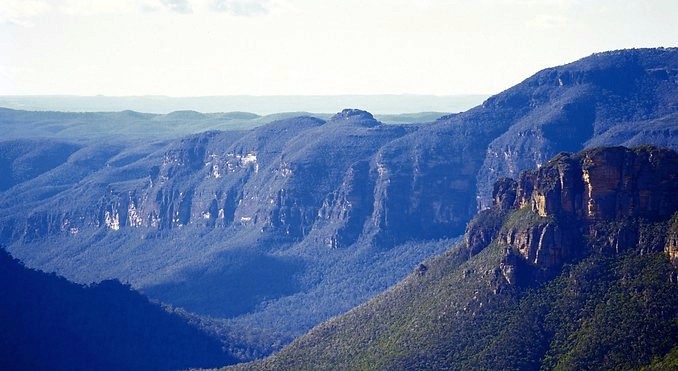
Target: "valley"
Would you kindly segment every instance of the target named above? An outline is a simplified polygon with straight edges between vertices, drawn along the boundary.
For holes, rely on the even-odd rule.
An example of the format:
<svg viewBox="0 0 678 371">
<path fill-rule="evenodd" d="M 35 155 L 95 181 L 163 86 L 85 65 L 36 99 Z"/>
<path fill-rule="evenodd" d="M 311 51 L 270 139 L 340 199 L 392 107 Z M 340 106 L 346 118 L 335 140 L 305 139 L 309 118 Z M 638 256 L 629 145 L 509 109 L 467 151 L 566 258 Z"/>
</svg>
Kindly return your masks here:
<svg viewBox="0 0 678 371">
<path fill-rule="evenodd" d="M 351 364 L 356 367 L 438 367 L 453 361 L 461 367 L 527 367 L 548 364 L 578 365 L 590 335 L 565 345 L 561 340 L 588 331 L 596 335 L 603 323 L 591 314 L 601 296 L 638 307 L 642 298 L 619 299 L 651 279 L 654 285 L 646 294 L 665 304 L 676 287 L 657 279 L 672 270 L 661 258 L 675 206 L 675 154 L 678 144 L 678 48 L 656 48 L 602 52 L 562 66 L 545 69 L 469 110 L 432 119 L 430 115 L 388 118 L 350 107 L 332 115 L 298 113 L 264 116 L 242 113 L 206 114 L 188 111 L 157 115 L 130 111 L 99 113 L 63 113 L 0 109 L 0 123 L 5 131 L 0 146 L 0 244 L 28 267 L 55 273 L 81 285 L 115 278 L 153 299 L 176 308 L 184 318 L 220 340 L 232 358 L 241 363 L 261 358 L 292 344 L 289 348 L 257 365 L 295 368 L 307 365 Z M 611 163 L 620 156 L 619 174 L 635 174 L 658 161 L 666 169 L 654 178 L 629 178 L 624 199 L 615 198 L 616 186 L 592 174 L 580 177 L 582 158 L 599 163 L 598 153 Z M 515 334 L 532 311 L 540 318 L 530 338 L 545 337 L 554 344 L 523 356 L 502 345 Z M 581 306 L 551 302 L 592 274 L 599 284 L 594 292 L 585 292 Z M 656 308 L 640 308 L 636 315 L 658 316 L 657 333 L 666 338 L 676 335 L 669 315 Z M 554 224 L 550 217 L 583 221 L 588 241 L 571 243 L 564 224 Z M 590 326 L 576 329 L 548 320 L 563 312 L 578 319 L 591 319 Z M 649 352 L 638 356 L 644 363 L 671 350 L 657 339 Z M 613 236 L 609 230 L 627 230 L 626 219 L 632 220 L 629 235 Z M 461 339 L 477 330 L 497 336 Z M 639 227 L 660 231 L 661 242 Z M 605 146 L 623 146 L 635 149 L 593 150 Z M 622 315 L 604 308 L 601 317 Z M 641 164 L 639 170 L 627 170 L 628 162 Z M 617 255 L 592 254 L 616 248 Z M 609 273 L 599 276 L 592 264 Z M 347 349 L 331 356 L 328 349 Z M 560 154 L 588 149 L 580 155 Z M 589 185 L 599 181 L 603 191 Z M 634 329 L 647 323 L 631 322 Z M 493 308 L 508 308 L 499 315 Z"/>
<path fill-rule="evenodd" d="M 469 225 L 464 240 L 443 254 L 425 261 L 404 280 L 369 302 L 318 326 L 278 353 L 261 361 L 233 367 L 237 369 L 325 369 L 338 365 L 350 369 L 522 369 L 636 368 L 655 362 L 678 347 L 676 267 L 669 258 L 675 256 L 675 240 L 678 229 L 678 204 L 675 195 L 678 190 L 678 154 L 674 151 L 647 146 L 630 150 L 620 147 L 590 149 L 576 154 L 561 154 L 537 169 L 521 173 L 517 182 L 509 179 L 497 182 L 493 194 L 494 206 L 478 214 Z"/>
</svg>

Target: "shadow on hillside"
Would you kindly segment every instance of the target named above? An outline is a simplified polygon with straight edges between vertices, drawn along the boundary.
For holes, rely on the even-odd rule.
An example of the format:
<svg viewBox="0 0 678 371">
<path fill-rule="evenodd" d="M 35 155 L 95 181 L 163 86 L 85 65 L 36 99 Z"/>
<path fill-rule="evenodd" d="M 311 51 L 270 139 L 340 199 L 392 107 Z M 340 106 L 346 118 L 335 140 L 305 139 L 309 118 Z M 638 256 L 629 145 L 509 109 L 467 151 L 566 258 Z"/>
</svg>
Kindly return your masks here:
<svg viewBox="0 0 678 371">
<path fill-rule="evenodd" d="M 176 281 L 148 287 L 141 290 L 148 296 L 198 314 L 224 318 L 228 318 L 251 312 L 261 303 L 299 292 L 300 288 L 298 278 L 303 269 L 302 260 L 235 251 L 220 253 L 206 269 L 188 269 L 178 274 Z"/>
</svg>

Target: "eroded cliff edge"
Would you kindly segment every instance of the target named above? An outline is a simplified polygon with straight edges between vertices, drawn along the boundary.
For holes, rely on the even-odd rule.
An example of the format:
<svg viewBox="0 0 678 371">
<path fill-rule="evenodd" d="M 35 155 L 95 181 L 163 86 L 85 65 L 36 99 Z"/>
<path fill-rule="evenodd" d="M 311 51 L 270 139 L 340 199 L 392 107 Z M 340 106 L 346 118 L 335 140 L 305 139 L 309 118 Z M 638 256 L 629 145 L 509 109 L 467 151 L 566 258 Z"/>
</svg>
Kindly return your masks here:
<svg viewBox="0 0 678 371">
<path fill-rule="evenodd" d="M 630 149 L 623 147 L 595 148 L 575 154 L 561 153 L 539 168 L 521 173 L 517 181 L 506 177 L 494 184 L 493 207 L 482 212 L 467 228 L 466 243 L 470 255 L 475 254 L 494 240 L 504 251 L 501 267 L 503 275 L 509 283 L 529 279 L 536 272 L 546 273 L 555 271 L 564 264 L 586 255 L 592 250 L 619 253 L 629 248 L 640 247 L 646 252 L 665 250 L 674 264 L 677 258 L 675 217 L 658 228 L 657 223 L 669 220 L 678 208 L 678 154 L 673 150 L 651 146 L 642 146 Z"/>
</svg>

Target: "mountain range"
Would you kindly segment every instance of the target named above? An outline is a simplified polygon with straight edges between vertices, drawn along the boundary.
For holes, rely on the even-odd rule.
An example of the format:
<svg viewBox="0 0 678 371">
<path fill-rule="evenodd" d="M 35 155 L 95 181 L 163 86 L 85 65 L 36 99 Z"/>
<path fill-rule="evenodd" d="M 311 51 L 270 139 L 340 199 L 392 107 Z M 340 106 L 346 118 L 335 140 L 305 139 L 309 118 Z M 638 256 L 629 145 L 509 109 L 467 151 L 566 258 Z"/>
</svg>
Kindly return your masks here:
<svg viewBox="0 0 678 371">
<path fill-rule="evenodd" d="M 230 96 L 205 96 L 183 97 L 153 96 L 53 96 L 0 96 L 0 106 L 20 110 L 36 111 L 97 112 L 108 112 L 126 110 L 134 110 L 158 114 L 166 114 L 175 111 L 195 110 L 202 112 L 223 112 L 223 110 L 252 112 L 262 116 L 300 110 L 321 113 L 331 113 L 346 107 L 356 107 L 373 112 L 381 117 L 395 115 L 409 116 L 413 112 L 460 112 L 479 104 L 488 95 L 449 95 L 445 96 L 408 94 L 392 95 L 295 95 L 261 96 L 234 95 Z"/>
<path fill-rule="evenodd" d="M 128 146 L 139 142 L 164 141 L 212 130 L 230 131 L 247 130 L 276 121 L 303 116 L 315 117 L 324 120 L 329 119 L 333 114 L 298 112 L 282 112 L 264 115 L 238 111 L 214 113 L 203 113 L 192 110 L 173 111 L 165 114 L 154 114 L 127 110 L 116 112 L 74 112 L 30 111 L 2 108 L 0 99 L 0 119 L 4 127 L 3 140 L 32 138 L 55 139 L 88 143 L 103 141 L 121 143 Z M 382 122 L 389 124 L 405 124 L 431 122 L 445 114 L 441 112 L 420 112 L 407 114 L 383 114 L 375 116 Z"/>
<path fill-rule="evenodd" d="M 2 110 L 0 120 L 14 131 L 10 139 L 0 142 L 0 168 L 5 175 L 0 181 L 0 243 L 28 266 L 56 273 L 81 284 L 117 278 L 152 298 L 192 312 L 203 327 L 219 335 L 233 357 L 247 361 L 274 352 L 320 322 L 358 306 L 402 279 L 423 260 L 446 251 L 463 234 L 477 210 L 492 209 L 494 182 L 507 176 L 517 178 L 522 170 L 543 166 L 558 153 L 593 147 L 650 144 L 678 150 L 678 48 L 625 50 L 600 53 L 566 65 L 544 70 L 466 112 L 443 116 L 430 123 L 388 126 L 363 110 L 347 109 L 330 117 L 287 117 L 246 130 L 210 131 L 174 138 L 170 135 L 138 139 L 152 121 L 169 119 L 130 111 L 104 114 L 63 114 Z M 173 114 L 178 124 L 206 119 L 212 127 L 223 128 L 225 117 L 183 112 Z M 96 128 L 113 125 L 126 128 L 119 137 Z M 33 136 L 36 131 L 48 132 L 55 127 L 54 135 Z M 22 131 L 22 122 L 33 122 L 32 130 Z M 478 256 L 492 254 L 480 243 Z M 498 224 L 504 223 L 499 216 L 487 216 Z M 497 238 L 489 231 L 481 240 Z"/>
</svg>

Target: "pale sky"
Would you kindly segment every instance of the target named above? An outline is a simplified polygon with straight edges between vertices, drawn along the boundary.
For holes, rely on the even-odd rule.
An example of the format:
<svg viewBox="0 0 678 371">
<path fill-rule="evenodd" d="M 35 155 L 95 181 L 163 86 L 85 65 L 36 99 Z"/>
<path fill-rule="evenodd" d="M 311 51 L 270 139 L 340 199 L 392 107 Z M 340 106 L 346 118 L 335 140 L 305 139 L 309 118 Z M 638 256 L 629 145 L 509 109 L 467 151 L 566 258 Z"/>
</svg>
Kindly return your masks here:
<svg viewBox="0 0 678 371">
<path fill-rule="evenodd" d="M 214 0 L 0 0 L 0 94 L 149 95 L 189 96 L 228 95 L 426 94 L 443 95 L 500 92 L 546 67 L 567 63 L 599 51 L 635 47 L 678 46 L 678 0 Z"/>
</svg>

